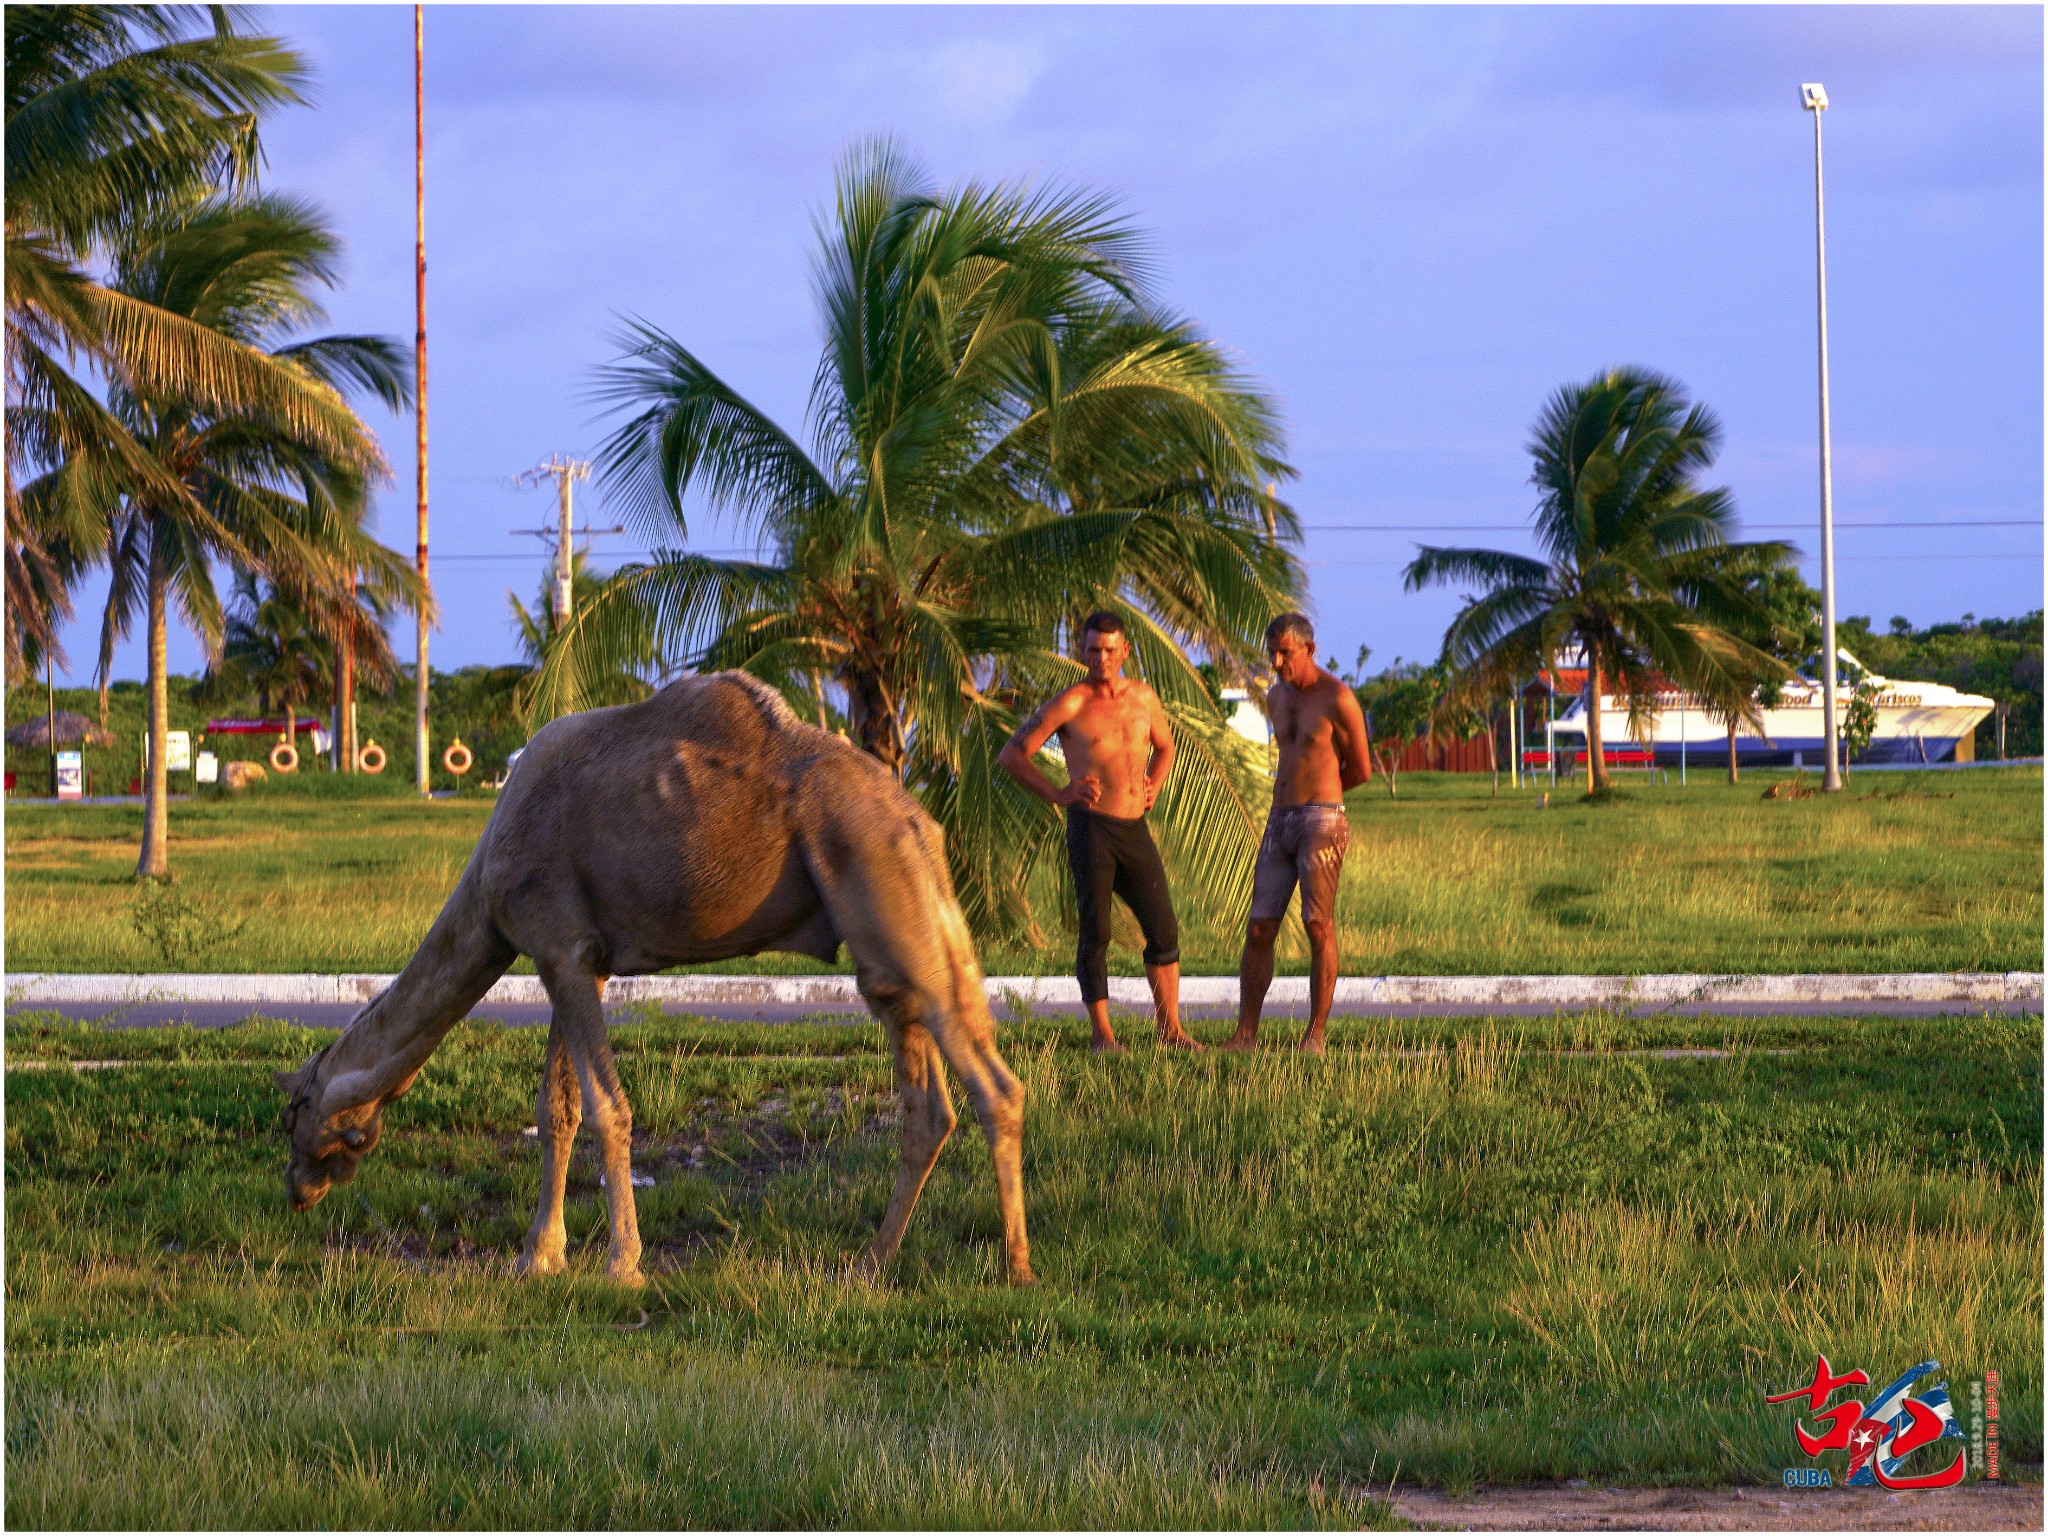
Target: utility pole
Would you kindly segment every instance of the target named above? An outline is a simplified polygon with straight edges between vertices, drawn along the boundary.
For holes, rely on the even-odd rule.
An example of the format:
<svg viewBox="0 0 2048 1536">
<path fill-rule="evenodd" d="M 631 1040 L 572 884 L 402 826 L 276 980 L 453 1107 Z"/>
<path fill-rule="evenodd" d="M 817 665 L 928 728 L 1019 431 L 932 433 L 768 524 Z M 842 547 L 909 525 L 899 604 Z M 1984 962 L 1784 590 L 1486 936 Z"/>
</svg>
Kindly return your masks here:
<svg viewBox="0 0 2048 1536">
<path fill-rule="evenodd" d="M 1820 83 L 1802 84 L 1802 105 L 1813 114 L 1815 142 L 1817 285 L 1823 635 L 1824 774 L 1821 789 L 1839 792 L 1843 787 L 1839 763 L 1837 700 L 1836 618 L 1832 507 L 1830 410 L 1828 362 L 1821 118 L 1829 103 L 1825 89 Z"/>
<path fill-rule="evenodd" d="M 417 569 L 423 589 L 428 581 L 428 466 L 426 314 L 426 261 L 424 243 L 424 120 L 423 5 L 415 4 L 416 228 L 416 439 L 417 473 Z M 416 787 L 423 796 L 430 792 L 429 736 L 427 715 L 429 690 L 428 625 L 423 608 L 417 619 L 415 726 Z"/>
<path fill-rule="evenodd" d="M 545 538 L 552 536 L 555 542 L 556 567 L 552 608 L 558 644 L 573 618 L 573 589 L 574 561 L 573 485 L 579 481 L 588 481 L 593 470 L 589 462 L 558 454 L 516 477 L 515 484 L 531 488 L 551 479 L 557 491 L 557 527 L 553 530 L 541 529 L 517 530 Z M 604 529 L 585 528 L 586 536 L 626 532 L 622 525 Z M 575 708 L 572 678 L 564 694 L 565 713 Z"/>
</svg>

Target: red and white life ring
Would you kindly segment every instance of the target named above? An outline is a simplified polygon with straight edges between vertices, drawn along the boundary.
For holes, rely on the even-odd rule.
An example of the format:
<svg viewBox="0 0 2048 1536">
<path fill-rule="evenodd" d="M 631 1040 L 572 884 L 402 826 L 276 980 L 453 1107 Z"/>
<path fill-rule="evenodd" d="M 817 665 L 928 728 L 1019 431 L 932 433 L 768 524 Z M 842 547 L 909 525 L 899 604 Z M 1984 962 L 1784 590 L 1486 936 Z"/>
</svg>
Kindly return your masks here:
<svg viewBox="0 0 2048 1536">
<path fill-rule="evenodd" d="M 270 751 L 268 759 L 271 768 L 282 775 L 295 772 L 299 765 L 299 755 L 294 745 L 287 741 L 280 740 Z"/>
<path fill-rule="evenodd" d="M 373 775 L 380 774 L 387 766 L 387 756 L 383 748 L 371 740 L 359 750 L 357 759 L 359 771 Z"/>
<path fill-rule="evenodd" d="M 474 764 L 474 754 L 457 738 L 444 750 L 442 761 L 444 769 L 451 774 L 459 777 L 466 774 Z"/>
</svg>

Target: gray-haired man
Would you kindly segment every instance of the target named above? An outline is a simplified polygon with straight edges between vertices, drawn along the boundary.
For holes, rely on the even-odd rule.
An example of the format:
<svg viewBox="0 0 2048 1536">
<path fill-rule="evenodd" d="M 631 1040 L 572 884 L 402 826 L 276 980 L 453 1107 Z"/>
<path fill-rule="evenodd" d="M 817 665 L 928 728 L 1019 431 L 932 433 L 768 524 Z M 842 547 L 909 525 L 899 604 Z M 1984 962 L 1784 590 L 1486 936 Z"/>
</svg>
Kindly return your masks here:
<svg viewBox="0 0 2048 1536">
<path fill-rule="evenodd" d="M 1303 919 L 1311 946 L 1311 1021 L 1299 1049 L 1321 1054 L 1337 976 L 1336 898 L 1349 832 L 1342 794 L 1371 778 L 1365 718 L 1352 690 L 1316 663 L 1311 622 L 1301 613 L 1285 613 L 1270 623 L 1265 644 L 1277 679 L 1267 695 L 1267 711 L 1279 754 L 1271 812 L 1255 864 L 1253 897 L 1241 965 L 1239 1025 L 1225 1049 L 1247 1049 L 1255 1046 L 1263 1002 L 1272 977 L 1275 941 L 1296 885 L 1301 889 Z"/>
</svg>

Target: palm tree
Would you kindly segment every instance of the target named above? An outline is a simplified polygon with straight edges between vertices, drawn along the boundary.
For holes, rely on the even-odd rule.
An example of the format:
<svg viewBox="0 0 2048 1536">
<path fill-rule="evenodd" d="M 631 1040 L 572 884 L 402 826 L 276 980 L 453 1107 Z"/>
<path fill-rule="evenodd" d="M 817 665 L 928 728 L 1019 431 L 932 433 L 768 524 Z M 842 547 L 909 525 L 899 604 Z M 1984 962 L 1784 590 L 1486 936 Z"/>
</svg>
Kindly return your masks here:
<svg viewBox="0 0 2048 1536">
<path fill-rule="evenodd" d="M 1293 514 L 1262 487 L 1288 475 L 1274 409 L 1189 322 L 1160 312 L 1144 293 L 1139 243 L 1100 197 L 1056 189 L 970 185 L 941 196 L 890 143 L 860 145 L 843 164 L 816 266 L 826 342 L 812 390 L 810 451 L 654 326 L 635 324 L 599 395 L 629 417 L 599 454 L 605 484 L 656 530 L 684 534 L 687 492 L 737 519 L 765 548 L 761 561 L 721 560 L 671 551 L 621 571 L 574 619 L 573 646 L 592 664 L 618 665 L 654 644 L 703 668 L 742 667 L 781 687 L 802 713 L 824 715 L 824 678 L 840 697 L 851 739 L 904 777 L 941 822 L 969 918 L 985 930 L 1031 931 L 1025 883 L 1058 834 L 1052 815 L 997 771 L 996 757 L 1027 704 L 1080 675 L 1060 649 L 1092 607 L 1123 614 L 1143 672 L 1173 719 L 1181 753 L 1159 816 L 1163 838 L 1191 888 L 1221 895 L 1248 879 L 1258 819 L 1212 738 L 1223 726 L 1190 650 L 1240 675 L 1260 664 L 1263 625 L 1295 602 L 1300 571 L 1271 529 L 1295 537 Z M 552 708 L 565 668 L 551 661 L 536 698 Z"/>
<path fill-rule="evenodd" d="M 218 558 L 303 593 L 338 587 L 352 570 L 390 600 L 426 601 L 410 565 L 364 530 L 370 483 L 388 472 L 373 436 L 348 408 L 338 386 L 364 387 L 393 408 L 404 404 L 410 374 L 403 351 L 383 337 L 333 336 L 293 343 L 286 338 L 322 314 L 312 290 L 333 283 L 338 243 L 307 204 L 266 195 L 246 201 L 215 200 L 152 225 L 117 259 L 113 289 L 230 339 L 293 379 L 304 396 L 323 403 L 323 419 L 346 418 L 348 433 L 300 432 L 300 413 L 196 406 L 188 397 L 134 392 L 117 383 L 109 392 L 111 411 L 149 456 L 149 475 L 131 475 L 101 460 L 70 461 L 44 478 L 81 504 L 106 508 L 112 576 L 102 635 L 102 669 L 139 610 L 147 613 L 151 748 L 140 876 L 167 873 L 167 810 L 163 765 L 168 607 L 173 601 L 211 651 L 222 629 L 210 563 Z"/>
<path fill-rule="evenodd" d="M 86 268 L 142 222 L 185 205 L 217 185 L 246 185 L 260 160 L 257 124 L 272 109 L 301 99 L 303 61 L 274 39 L 238 35 L 232 9 L 210 7 L 211 34 L 190 35 L 203 18 L 196 7 L 22 4 L 6 9 L 5 303 L 8 452 L 6 467 L 6 676 L 12 681 L 31 671 L 69 610 L 69 585 L 105 548 L 104 508 L 63 495 L 62 481 L 25 494 L 20 484 L 62 464 L 96 465 L 148 484 L 159 471 L 127 426 L 68 365 L 82 357 L 104 382 L 155 397 L 182 396 L 215 411 L 257 408 L 291 421 L 301 433 L 346 439 L 346 414 L 271 360 L 207 328 L 95 281 Z M 174 484 L 158 479 L 156 494 L 176 498 Z"/>
<path fill-rule="evenodd" d="M 204 681 L 205 694 L 213 698 L 239 697 L 254 692 L 262 716 L 281 706 L 287 714 L 287 739 L 295 745 L 297 711 L 333 685 L 333 655 L 328 638 L 308 604 L 290 590 L 245 571 L 238 572 L 222 632 L 220 650 Z"/>
<path fill-rule="evenodd" d="M 1646 732 L 1664 675 L 1719 694 L 1743 675 L 1768 673 L 1772 658 L 1730 631 L 1729 624 L 1756 611 L 1737 574 L 1744 563 L 1788 552 L 1782 544 L 1730 544 L 1734 505 L 1725 489 L 1701 489 L 1694 478 L 1711 464 L 1721 435 L 1711 411 L 1687 402 L 1678 384 L 1644 370 L 1620 369 L 1558 391 L 1547 404 L 1530 443 L 1538 500 L 1533 519 L 1543 559 L 1497 551 L 1423 546 L 1403 574 L 1407 589 L 1471 580 L 1486 590 L 1466 603 L 1445 634 L 1444 655 L 1466 693 L 1489 698 L 1509 689 L 1514 678 L 1553 668 L 1561 651 L 1577 649 L 1587 670 L 1588 790 L 1608 786 L 1599 704 L 1610 691 L 1625 697 L 1632 732 Z"/>
<path fill-rule="evenodd" d="M 574 665 L 569 695 L 582 708 L 634 702 L 647 697 L 654 690 L 643 674 L 662 670 L 662 659 L 651 643 L 620 666 L 607 671 Z M 521 688 L 530 696 L 539 680 L 545 661 L 559 653 L 563 644 L 556 617 L 554 567 L 549 565 L 534 608 L 530 610 L 508 589 L 506 594 L 527 669 Z M 571 613 L 586 607 L 604 592 L 608 580 L 588 573 L 583 553 L 571 552 Z"/>
<path fill-rule="evenodd" d="M 1725 621 L 1732 632 L 1770 659 L 1762 669 L 1735 661 L 1717 676 L 1688 680 L 1693 691 L 1701 696 L 1706 710 L 1727 732 L 1729 783 L 1739 782 L 1738 735 L 1745 726 L 1758 735 L 1764 734 L 1763 711 L 1779 704 L 1783 684 L 1798 663 L 1819 650 L 1821 642 L 1819 599 L 1784 552 L 1768 547 L 1754 559 L 1730 558 L 1728 574 L 1749 600 L 1749 610 L 1732 612 Z"/>
</svg>

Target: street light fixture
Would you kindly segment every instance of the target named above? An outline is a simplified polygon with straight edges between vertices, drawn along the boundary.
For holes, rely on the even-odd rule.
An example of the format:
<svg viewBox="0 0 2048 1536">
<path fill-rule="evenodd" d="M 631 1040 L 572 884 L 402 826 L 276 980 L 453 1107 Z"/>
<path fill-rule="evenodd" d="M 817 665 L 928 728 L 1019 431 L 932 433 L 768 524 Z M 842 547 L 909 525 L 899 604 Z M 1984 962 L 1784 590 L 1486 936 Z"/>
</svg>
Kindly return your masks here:
<svg viewBox="0 0 2048 1536">
<path fill-rule="evenodd" d="M 1835 603 L 1826 291 L 1824 201 L 1823 197 L 1821 117 L 1829 104 L 1825 88 L 1819 83 L 1804 83 L 1801 88 L 1802 107 L 1814 114 L 1815 160 L 1821 515 L 1821 555 L 1823 639 L 1822 669 L 1824 728 L 1824 792 L 1841 790 L 1837 716 L 1836 610 Z"/>
</svg>

